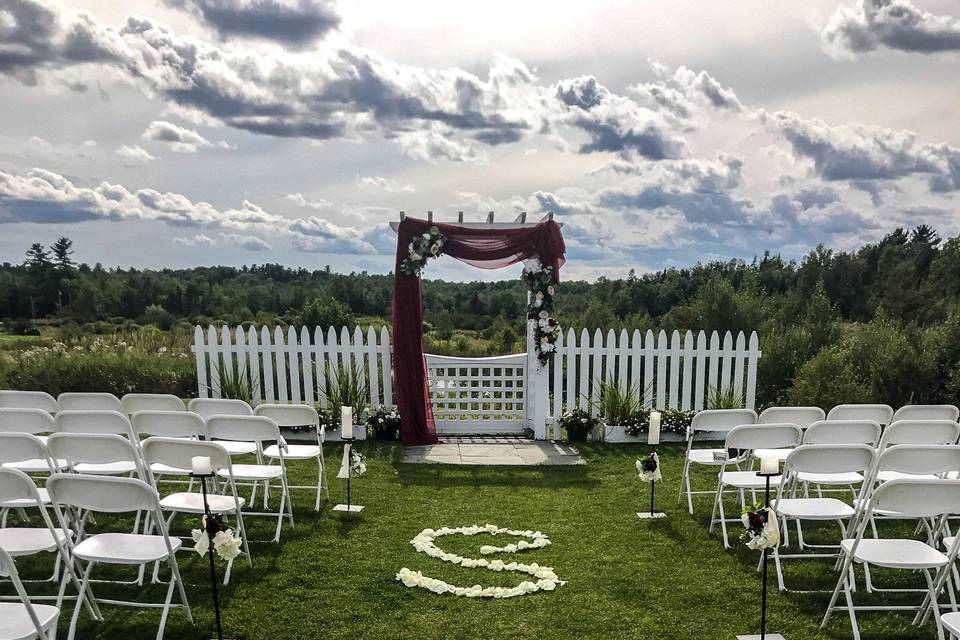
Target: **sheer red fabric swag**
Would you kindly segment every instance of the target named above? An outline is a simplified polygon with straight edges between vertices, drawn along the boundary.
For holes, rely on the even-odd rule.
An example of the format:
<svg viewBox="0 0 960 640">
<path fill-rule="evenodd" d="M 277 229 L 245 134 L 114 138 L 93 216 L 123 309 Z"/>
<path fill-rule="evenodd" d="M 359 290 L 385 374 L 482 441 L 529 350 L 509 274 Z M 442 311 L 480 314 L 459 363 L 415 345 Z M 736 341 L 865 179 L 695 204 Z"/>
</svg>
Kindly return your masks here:
<svg viewBox="0 0 960 640">
<path fill-rule="evenodd" d="M 488 269 L 502 268 L 532 257 L 538 257 L 543 265 L 552 267 L 553 282 L 559 282 L 560 267 L 564 264 L 565 247 L 559 224 L 551 220 L 533 226 L 497 227 L 468 227 L 457 224 L 437 223 L 415 218 L 406 218 L 399 223 L 392 310 L 396 400 L 401 420 L 401 439 L 406 446 L 437 443 L 436 430 L 428 390 L 426 363 L 423 352 L 423 313 L 421 280 L 419 276 L 405 274 L 400 267 L 408 256 L 410 243 L 418 235 L 428 232 L 436 226 L 445 237 L 442 253 L 477 267 Z"/>
</svg>

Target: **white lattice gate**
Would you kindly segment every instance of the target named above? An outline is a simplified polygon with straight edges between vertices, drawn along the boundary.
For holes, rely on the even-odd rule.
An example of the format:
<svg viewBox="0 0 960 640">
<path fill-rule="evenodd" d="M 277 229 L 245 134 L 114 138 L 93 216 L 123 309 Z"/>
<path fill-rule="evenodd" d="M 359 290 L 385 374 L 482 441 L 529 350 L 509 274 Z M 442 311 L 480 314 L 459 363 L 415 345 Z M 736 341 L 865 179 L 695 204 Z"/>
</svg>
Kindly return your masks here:
<svg viewBox="0 0 960 640">
<path fill-rule="evenodd" d="M 526 354 L 479 358 L 465 358 L 426 354 L 430 395 L 438 434 L 521 434 L 526 426 Z"/>
</svg>

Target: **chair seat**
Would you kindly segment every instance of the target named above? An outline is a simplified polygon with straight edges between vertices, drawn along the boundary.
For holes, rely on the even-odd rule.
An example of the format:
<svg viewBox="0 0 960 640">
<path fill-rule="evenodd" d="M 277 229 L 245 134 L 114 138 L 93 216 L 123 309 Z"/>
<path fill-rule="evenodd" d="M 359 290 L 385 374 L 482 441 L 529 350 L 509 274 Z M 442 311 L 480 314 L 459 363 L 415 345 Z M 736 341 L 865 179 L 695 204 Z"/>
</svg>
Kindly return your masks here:
<svg viewBox="0 0 960 640">
<path fill-rule="evenodd" d="M 282 453 L 285 459 L 310 459 L 320 457 L 320 447 L 317 445 L 288 445 L 286 450 Z M 265 456 L 271 458 L 280 458 L 280 453 L 278 445 L 270 445 L 264 451 Z"/>
<path fill-rule="evenodd" d="M 214 440 L 217 444 L 222 446 L 231 456 L 251 454 L 255 453 L 257 450 L 257 443 L 240 441 Z"/>
<path fill-rule="evenodd" d="M 160 501 L 161 507 L 165 510 L 190 513 L 204 513 L 203 498 L 202 494 L 193 492 L 179 492 L 168 495 Z M 207 499 L 211 513 L 232 513 L 236 511 L 234 500 L 232 496 L 208 494 Z M 245 504 L 245 500 L 242 496 L 237 498 L 241 507 Z"/>
<path fill-rule="evenodd" d="M 944 547 L 949 551 L 953 546 L 956 542 L 959 536 L 951 536 L 943 538 L 942 542 Z"/>
<path fill-rule="evenodd" d="M 46 460 L 40 459 L 25 460 L 25 461 L 5 463 L 0 466 L 16 469 L 28 474 L 35 473 L 50 473 L 50 467 Z M 57 460 L 55 463 L 57 469 L 62 471 L 68 469 L 68 464 L 66 460 Z"/>
<path fill-rule="evenodd" d="M 854 472 L 828 473 L 821 473 L 801 472 L 796 475 L 800 481 L 813 484 L 828 485 L 848 485 L 861 483 L 863 479 L 862 473 Z"/>
<path fill-rule="evenodd" d="M 720 482 L 725 486 L 741 489 L 763 489 L 766 485 L 766 478 L 757 475 L 756 471 L 724 471 L 720 477 Z M 778 487 L 782 476 L 779 475 L 770 477 L 770 487 Z"/>
<path fill-rule="evenodd" d="M 774 458 L 781 462 L 785 461 L 788 455 L 794 449 L 758 449 L 753 452 L 754 459 Z"/>
<path fill-rule="evenodd" d="M 877 481 L 884 482 L 894 479 L 916 479 L 933 480 L 940 479 L 936 474 L 917 474 L 917 475 L 885 470 L 877 473 Z"/>
<path fill-rule="evenodd" d="M 238 464 L 233 466 L 233 475 L 236 480 L 264 480 L 277 478 L 283 475 L 283 470 L 279 465 L 275 466 L 267 465 L 252 465 Z M 217 472 L 218 476 L 225 478 L 229 478 L 229 472 L 224 469 Z"/>
<path fill-rule="evenodd" d="M 835 498 L 788 498 L 775 501 L 773 507 L 778 514 L 795 519 L 818 520 L 833 520 L 851 518 L 855 513 L 853 507 Z"/>
<path fill-rule="evenodd" d="M 2 528 L 0 532 L 0 547 L 6 551 L 12 556 L 30 555 L 45 551 L 49 552 L 55 550 L 58 544 L 63 542 L 68 535 L 73 535 L 69 529 L 65 535 L 62 529 L 56 529 L 56 540 L 48 528 Z"/>
<path fill-rule="evenodd" d="M 947 556 L 923 542 L 907 539 L 862 539 L 855 552 L 854 558 L 858 561 L 881 567 L 904 569 L 918 569 L 942 567 L 948 563 Z M 849 552 L 856 540 L 846 539 L 840 543 L 845 554 Z"/>
<path fill-rule="evenodd" d="M 135 463 L 131 461 L 118 461 L 107 463 L 79 463 L 74 466 L 74 470 L 78 473 L 92 475 L 124 475 L 136 471 L 137 467 Z"/>
<path fill-rule="evenodd" d="M 941 623 L 946 631 L 955 636 L 960 635 L 960 613 L 954 612 L 942 614 L 940 619 Z"/>
<path fill-rule="evenodd" d="M 117 564 L 141 564 L 164 559 L 168 557 L 168 551 L 163 536 L 121 533 L 104 533 L 90 536 L 75 546 L 74 555 L 84 560 Z M 183 543 L 179 538 L 171 537 L 170 542 L 173 552 L 177 551 Z"/>
<path fill-rule="evenodd" d="M 0 508 L 26 508 L 35 507 L 36 503 L 34 500 L 26 498 L 21 498 L 0 502 Z M 38 488 L 38 494 L 41 501 L 45 506 L 51 504 L 48 492 L 45 488 Z"/>
<path fill-rule="evenodd" d="M 151 463 L 150 468 L 151 472 L 156 475 L 171 475 L 186 476 L 190 474 L 192 470 L 191 469 L 175 467 L 161 463 Z"/>
<path fill-rule="evenodd" d="M 693 463 L 704 465 L 712 465 L 721 466 L 727 462 L 735 462 L 736 459 L 726 460 L 714 460 L 714 454 L 728 454 L 726 449 L 719 448 L 717 449 L 691 449 L 688 453 L 688 459 Z"/>
<path fill-rule="evenodd" d="M 17 640 L 37 638 L 36 629 L 25 605 L 18 602 L 5 602 L 0 604 L 0 638 Z M 51 605 L 33 604 L 32 607 L 42 628 L 47 629 L 55 626 L 60 612 L 58 608 Z"/>
</svg>

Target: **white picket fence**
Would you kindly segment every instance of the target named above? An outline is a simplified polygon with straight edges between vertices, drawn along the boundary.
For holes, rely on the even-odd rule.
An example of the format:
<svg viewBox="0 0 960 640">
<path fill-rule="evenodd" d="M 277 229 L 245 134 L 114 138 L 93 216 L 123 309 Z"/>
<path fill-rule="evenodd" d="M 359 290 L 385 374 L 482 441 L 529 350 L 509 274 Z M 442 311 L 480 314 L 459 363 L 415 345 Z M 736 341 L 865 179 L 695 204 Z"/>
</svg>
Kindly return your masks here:
<svg viewBox="0 0 960 640">
<path fill-rule="evenodd" d="M 593 336 L 585 329 L 578 333 L 570 328 L 557 343 L 557 355 L 546 369 L 524 354 L 486 358 L 459 358 L 427 354 L 431 398 L 441 433 L 518 433 L 529 427 L 538 437 L 547 437 L 547 429 L 563 412 L 578 406 L 597 413 L 596 394 L 602 381 L 613 381 L 623 389 L 631 388 L 649 407 L 694 410 L 705 408 L 710 392 L 733 390 L 747 408 L 755 408 L 757 364 L 761 356 L 757 334 L 673 333 L 594 331 Z M 367 380 L 371 406 L 393 405 L 393 375 L 390 338 L 387 328 L 322 329 L 241 328 L 197 327 L 194 348 L 200 398 L 221 396 L 220 372 L 236 369 L 253 382 L 254 402 L 326 404 L 327 376 L 337 375 L 338 369 L 361 372 Z"/>
<path fill-rule="evenodd" d="M 708 337 L 705 331 L 667 334 L 664 330 L 655 335 L 651 330 L 642 335 L 638 330 L 633 333 L 595 330 L 592 340 L 586 328 L 580 332 L 578 343 L 576 331 L 569 329 L 556 344 L 557 352 L 550 373 L 552 383 L 551 406 L 553 417 L 575 408 L 587 409 L 597 416 L 598 408 L 597 396 L 602 381 L 615 382 L 621 390 L 631 389 L 646 406 L 658 409 L 700 410 L 706 406 L 708 395 L 716 390 L 733 392 L 747 408 L 755 408 L 757 363 L 761 355 L 757 333 L 753 332 L 748 337 L 741 331 L 735 337 L 728 331 L 722 336 L 714 330 Z"/>
</svg>

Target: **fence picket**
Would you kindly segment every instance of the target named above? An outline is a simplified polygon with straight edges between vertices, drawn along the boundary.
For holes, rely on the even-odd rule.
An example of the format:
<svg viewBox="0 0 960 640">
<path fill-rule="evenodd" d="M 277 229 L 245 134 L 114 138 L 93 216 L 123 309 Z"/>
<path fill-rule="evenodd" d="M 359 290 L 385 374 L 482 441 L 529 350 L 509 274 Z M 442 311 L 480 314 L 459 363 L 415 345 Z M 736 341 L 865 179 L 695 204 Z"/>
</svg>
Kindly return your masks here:
<svg viewBox="0 0 960 640">
<path fill-rule="evenodd" d="M 384 403 L 389 407 L 393 406 L 392 387 L 392 357 L 390 336 L 387 327 L 383 326 L 380 333 L 380 347 L 382 367 L 381 369 L 383 377 L 382 382 L 384 398 Z"/>
<path fill-rule="evenodd" d="M 683 340 L 682 363 L 682 374 L 681 378 L 682 382 L 681 401 L 680 408 L 685 411 L 690 410 L 691 404 L 691 391 L 693 379 L 692 373 L 693 369 L 694 339 L 692 331 L 688 330 L 684 335 Z"/>
<path fill-rule="evenodd" d="M 759 349 L 759 340 L 756 332 L 752 332 L 749 339 L 749 350 L 747 363 L 747 376 L 745 404 L 747 408 L 755 409 L 756 393 L 756 381 L 758 360 L 761 356 Z"/>
<path fill-rule="evenodd" d="M 206 350 L 203 338 L 203 330 L 198 324 L 194 331 L 194 346 L 193 350 L 195 357 L 198 386 L 198 397 L 203 398 L 208 397 L 208 393 L 206 369 Z"/>
<path fill-rule="evenodd" d="M 566 348 L 566 402 L 565 407 L 568 412 L 572 411 L 577 405 L 577 397 L 575 384 L 577 371 L 577 347 L 576 334 L 572 328 L 567 331 Z"/>
<path fill-rule="evenodd" d="M 667 384 L 667 369 L 668 341 L 667 335 L 665 331 L 661 330 L 658 335 L 656 346 L 656 410 L 662 410 L 666 407 Z"/>
<path fill-rule="evenodd" d="M 565 351 L 562 331 L 560 331 L 555 346 L 555 356 L 553 360 L 553 399 L 552 414 L 555 418 L 559 418 L 563 411 L 563 400 L 562 396 L 563 386 L 563 372 L 564 368 L 563 364 Z"/>
<path fill-rule="evenodd" d="M 644 376 L 643 380 L 644 392 L 644 406 L 649 407 L 653 407 L 655 386 L 654 370 L 655 340 L 652 330 L 647 330 L 644 340 L 643 358 L 644 360 Z"/>
<path fill-rule="evenodd" d="M 678 331 L 674 331 L 671 336 L 669 361 L 670 377 L 668 399 L 670 409 L 677 409 L 679 405 L 680 354 L 680 335 Z"/>
<path fill-rule="evenodd" d="M 595 396 L 602 378 L 603 372 L 603 334 L 598 327 L 594 333 L 591 355 L 592 359 L 591 374 L 590 382 L 588 392 L 588 407 L 592 416 L 597 416 L 599 412 L 598 400 Z"/>
<path fill-rule="evenodd" d="M 743 375 L 744 357 L 746 354 L 746 340 L 743 332 L 739 332 L 736 337 L 735 358 L 732 372 L 733 378 L 733 386 L 736 397 L 743 398 Z"/>
<path fill-rule="evenodd" d="M 274 332 L 274 348 L 277 383 L 277 402 L 284 404 L 289 403 L 288 386 L 288 377 L 286 369 L 286 361 L 284 354 L 286 350 L 286 346 L 282 330 L 278 325 Z"/>
<path fill-rule="evenodd" d="M 635 390 L 636 399 L 641 402 L 643 401 L 643 393 L 644 391 L 641 376 L 642 342 L 642 338 L 638 328 L 633 331 L 630 347 L 630 363 L 631 367 L 630 374 L 630 383 Z"/>
<path fill-rule="evenodd" d="M 706 333 L 702 330 L 698 332 L 697 339 L 696 378 L 695 385 L 693 409 L 699 411 L 703 409 L 704 403 L 708 347 Z"/>
<path fill-rule="evenodd" d="M 618 385 L 622 392 L 628 390 L 628 366 L 627 362 L 629 355 L 629 338 L 626 329 L 622 329 L 618 341 L 617 357 Z"/>
<path fill-rule="evenodd" d="M 294 327 L 290 326 L 287 333 L 287 353 L 289 365 L 289 380 L 290 402 L 296 404 L 301 404 L 301 393 L 298 354 L 300 346 Z"/>
<path fill-rule="evenodd" d="M 264 382 L 264 391 L 266 402 L 276 403 L 278 399 L 275 391 L 273 365 L 272 359 L 273 349 L 269 329 L 265 326 L 261 328 L 260 341 L 260 346 L 262 355 Z"/>
<path fill-rule="evenodd" d="M 210 373 L 210 391 L 211 397 L 220 398 L 220 390 L 219 373 L 220 369 L 217 332 L 215 326 L 209 325 L 207 332 L 207 352 L 209 357 Z"/>
<path fill-rule="evenodd" d="M 260 369 L 260 350 L 257 338 L 257 332 L 254 326 L 248 328 L 246 344 L 250 363 L 250 381 L 253 393 L 254 402 L 258 404 L 264 402 L 272 402 L 272 399 L 268 399 L 263 395 L 261 382 L 262 376 Z"/>
<path fill-rule="evenodd" d="M 314 330 L 313 353 L 314 357 L 315 385 L 314 385 L 317 401 L 321 407 L 325 408 L 327 406 L 326 393 L 326 382 L 325 349 L 323 331 L 318 325 Z"/>
<path fill-rule="evenodd" d="M 729 389 L 731 384 L 732 372 L 733 338 L 731 332 L 727 331 L 724 335 L 722 346 L 721 381 L 720 389 L 725 392 Z"/>
<path fill-rule="evenodd" d="M 328 392 L 338 384 L 338 377 L 339 373 L 338 362 L 338 354 L 340 346 L 338 342 L 337 333 L 335 328 L 331 326 L 327 331 L 326 351 L 327 355 L 327 384 L 326 391 Z"/>
<path fill-rule="evenodd" d="M 308 329 L 304 325 L 300 332 L 300 345 L 298 352 L 301 359 L 303 398 L 303 403 L 314 406 L 314 387 L 312 374 L 313 368 L 311 360 L 311 352 L 310 335 Z"/>
<path fill-rule="evenodd" d="M 588 331 L 584 328 L 581 333 L 579 349 L 580 358 L 579 365 L 579 387 L 578 408 L 585 410 L 589 409 L 590 347 L 590 339 Z"/>
<path fill-rule="evenodd" d="M 707 395 L 719 389 L 718 382 L 719 375 L 720 349 L 720 337 L 717 331 L 713 331 L 710 336 L 709 357 L 709 372 L 707 382 L 707 387 L 706 391 Z"/>
<path fill-rule="evenodd" d="M 377 338 L 376 333 L 372 325 L 368 326 L 366 342 L 367 366 L 367 373 L 372 410 L 380 406 L 379 368 L 378 364 L 377 345 Z"/>
</svg>

